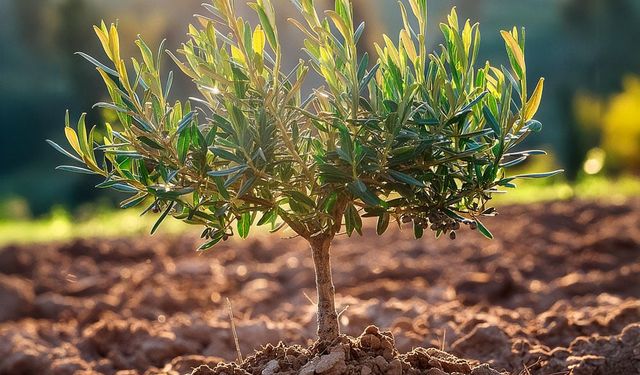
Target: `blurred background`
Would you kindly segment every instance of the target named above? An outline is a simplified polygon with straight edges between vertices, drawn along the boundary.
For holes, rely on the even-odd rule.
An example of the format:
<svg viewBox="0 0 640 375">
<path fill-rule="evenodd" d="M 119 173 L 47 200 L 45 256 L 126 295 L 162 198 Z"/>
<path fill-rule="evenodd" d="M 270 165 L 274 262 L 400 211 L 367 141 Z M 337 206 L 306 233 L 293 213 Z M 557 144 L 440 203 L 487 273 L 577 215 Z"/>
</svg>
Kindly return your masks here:
<svg viewBox="0 0 640 375">
<path fill-rule="evenodd" d="M 0 242 L 61 238 L 79 231 L 104 234 L 105 223 L 112 222 L 116 232 L 146 229 L 148 223 L 132 218 L 128 221 L 112 214 L 122 196 L 93 188 L 97 178 L 54 171 L 54 167 L 64 162 L 63 157 L 45 143 L 48 138 L 64 145 L 63 122 L 66 108 L 74 118 L 87 111 L 90 124 L 102 124 L 110 115 L 90 108 L 94 103 L 105 99 L 106 91 L 93 67 L 73 52 L 83 51 L 104 61 L 104 57 L 91 27 L 102 20 L 119 23 L 123 47 L 129 45 L 128 56 L 134 53 L 133 39 L 140 32 L 151 46 L 166 38 L 169 49 L 179 48 L 194 13 L 204 13 L 199 0 L 0 0 L 0 166 Z M 640 195 L 640 47 L 640 0 L 478 0 L 468 1 L 430 0 L 430 43 L 434 49 L 443 41 L 437 27 L 453 5 L 457 6 L 461 18 L 481 22 L 482 39 L 481 56 L 497 65 L 508 63 L 499 30 L 518 25 L 527 28 L 527 61 L 531 82 L 546 76 L 545 94 L 539 118 L 546 125 L 543 132 L 529 138 L 527 147 L 541 147 L 550 151 L 551 156 L 525 166 L 529 170 L 566 169 L 566 174 L 554 180 L 526 184 L 523 189 L 502 199 L 509 203 L 542 200 Z M 365 45 L 372 46 L 384 32 L 396 38 L 402 22 L 396 2 L 391 0 L 354 0 L 356 18 L 366 21 Z M 280 14 L 281 36 L 286 37 L 290 67 L 300 58 L 301 37 L 285 19 L 296 15 L 288 0 L 273 0 Z M 174 98 L 192 96 L 190 81 L 178 79 L 173 90 Z M 324 7 L 330 7 L 329 1 L 316 0 Z M 176 70 L 167 60 L 164 68 Z M 235 1 L 239 6 L 246 7 L 243 1 Z"/>
</svg>

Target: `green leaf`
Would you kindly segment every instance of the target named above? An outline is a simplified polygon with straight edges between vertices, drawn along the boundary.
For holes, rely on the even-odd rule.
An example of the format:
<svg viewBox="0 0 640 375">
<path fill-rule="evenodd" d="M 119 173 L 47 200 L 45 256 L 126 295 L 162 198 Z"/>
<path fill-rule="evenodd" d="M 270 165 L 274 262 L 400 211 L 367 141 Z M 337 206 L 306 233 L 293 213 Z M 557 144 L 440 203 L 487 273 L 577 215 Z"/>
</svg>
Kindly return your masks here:
<svg viewBox="0 0 640 375">
<path fill-rule="evenodd" d="M 121 181 L 108 179 L 103 182 L 96 185 L 94 186 L 97 188 L 103 189 L 105 188 L 109 188 L 119 183 L 121 183 Z"/>
<path fill-rule="evenodd" d="M 223 198 L 227 200 L 230 200 L 230 195 L 227 189 L 226 190 L 224 179 L 221 177 L 215 177 L 214 180 L 215 183 L 218 191 Z"/>
<path fill-rule="evenodd" d="M 361 22 L 358 27 L 354 33 L 354 45 L 356 45 L 358 44 L 363 33 L 365 29 L 365 22 Z M 368 59 L 368 55 L 365 51 L 365 56 L 367 56 L 367 61 Z M 359 76 L 359 79 L 361 79 L 361 76 Z"/>
<path fill-rule="evenodd" d="M 215 147 L 210 147 L 209 149 L 212 153 L 218 157 L 229 161 L 233 161 L 241 164 L 245 162 L 242 158 L 239 157 L 235 154 L 223 149 Z"/>
<path fill-rule="evenodd" d="M 135 207 L 143 202 L 148 198 L 148 194 L 144 193 L 139 193 L 125 200 L 120 203 L 120 207 L 124 209 Z"/>
<path fill-rule="evenodd" d="M 155 69 L 153 57 L 153 53 L 148 46 L 144 41 L 142 38 L 138 37 L 138 39 L 134 43 L 138 46 L 142 56 L 144 63 L 150 71 L 156 70 Z"/>
<path fill-rule="evenodd" d="M 202 252 L 210 249 L 213 247 L 223 239 L 224 235 L 221 231 L 218 231 L 211 240 L 206 242 L 202 244 L 198 247 L 197 251 Z"/>
<path fill-rule="evenodd" d="M 109 68 L 94 58 L 87 54 L 82 52 L 76 52 L 76 54 L 82 57 L 100 69 L 112 76 L 115 77 L 119 78 L 119 74 L 114 70 L 110 68 Z"/>
<path fill-rule="evenodd" d="M 483 109 L 483 114 L 489 126 L 499 138 L 502 134 L 502 129 L 494 115 L 492 113 L 490 109 L 486 106 L 484 106 Z"/>
<path fill-rule="evenodd" d="M 388 111 L 394 113 L 398 111 L 398 105 L 395 101 L 391 100 L 384 100 L 384 104 Z"/>
<path fill-rule="evenodd" d="M 524 54 L 522 49 L 519 44 L 515 39 L 512 34 L 506 31 L 500 31 L 505 41 L 506 47 L 511 61 L 512 67 L 520 79 L 525 79 L 526 69 Z"/>
<path fill-rule="evenodd" d="M 165 98 L 168 97 L 173 84 L 174 74 L 173 76 L 173 71 L 170 71 L 167 78 L 167 82 L 165 88 L 164 93 L 163 93 Z"/>
<path fill-rule="evenodd" d="M 85 174 L 93 175 L 97 173 L 88 169 L 75 166 L 63 165 L 55 168 L 57 170 L 65 171 L 74 173 Z"/>
<path fill-rule="evenodd" d="M 528 156 L 526 155 L 520 157 L 504 163 L 503 163 L 499 165 L 503 168 L 509 168 L 520 164 L 528 159 Z"/>
<path fill-rule="evenodd" d="M 271 230 L 270 228 L 270 233 L 275 233 L 279 231 L 287 225 L 284 221 L 278 224 L 273 226 Z"/>
<path fill-rule="evenodd" d="M 164 150 L 164 147 L 155 141 L 145 136 L 142 136 L 138 137 L 138 139 L 139 141 L 152 148 L 158 150 Z"/>
<path fill-rule="evenodd" d="M 212 177 L 223 177 L 228 176 L 237 172 L 239 172 L 244 171 L 248 169 L 248 166 L 244 165 L 240 165 L 228 169 L 208 172 L 207 174 Z"/>
<path fill-rule="evenodd" d="M 426 187 L 426 185 L 413 177 L 401 172 L 393 170 L 389 170 L 389 174 L 397 181 L 399 181 L 413 186 L 422 187 Z"/>
<path fill-rule="evenodd" d="M 261 27 L 262 26 L 258 26 L 254 31 L 252 38 L 252 48 L 254 52 L 260 56 L 262 56 L 264 52 L 265 44 L 265 34 Z"/>
<path fill-rule="evenodd" d="M 154 224 L 150 233 L 153 235 L 156 232 L 160 225 L 164 220 L 173 207 L 174 206 L 174 202 L 170 202 L 159 218 Z"/>
<path fill-rule="evenodd" d="M 194 117 L 196 113 L 195 111 L 191 111 L 184 116 L 178 124 L 177 127 L 177 134 L 181 134 L 184 129 L 190 124 Z"/>
<path fill-rule="evenodd" d="M 237 196 L 239 198 L 243 197 L 249 190 L 253 188 L 257 180 L 257 176 L 251 176 L 243 182 L 243 183 L 238 191 Z"/>
<path fill-rule="evenodd" d="M 390 221 L 390 215 L 387 213 L 383 213 L 385 214 L 380 215 L 377 222 L 376 231 L 378 235 L 381 235 L 385 233 L 389 225 Z"/>
<path fill-rule="evenodd" d="M 336 28 L 340 33 L 344 39 L 348 41 L 352 36 L 349 31 L 349 27 L 345 21 L 338 13 L 334 11 L 329 10 L 324 13 L 333 21 L 333 23 Z M 336 5 L 337 3 L 342 0 L 337 0 Z"/>
<path fill-rule="evenodd" d="M 129 114 L 130 112 L 129 108 L 124 108 L 114 104 L 110 103 L 103 102 L 99 102 L 94 105 L 93 108 L 102 108 L 111 110 L 122 113 Z"/>
<path fill-rule="evenodd" d="M 348 174 L 344 171 L 330 164 L 320 164 L 319 168 L 320 170 L 320 176 L 323 178 L 324 182 L 331 183 L 348 183 L 352 181 L 352 176 Z"/>
<path fill-rule="evenodd" d="M 48 139 L 47 138 L 46 142 L 59 152 L 67 157 L 68 157 L 80 163 L 84 163 L 84 161 L 73 155 L 60 146 L 54 142 Z"/>
<path fill-rule="evenodd" d="M 493 239 L 494 237 L 492 233 L 485 227 L 483 223 L 476 219 L 475 222 L 477 225 L 478 231 L 484 236 L 489 239 Z"/>
<path fill-rule="evenodd" d="M 257 223 L 257 226 L 262 226 L 269 223 L 273 223 L 277 217 L 277 211 L 274 209 L 270 209 L 265 212 L 261 218 Z"/>
<path fill-rule="evenodd" d="M 350 238 L 354 230 L 358 232 L 362 236 L 362 221 L 355 207 L 352 203 L 349 203 L 346 208 L 344 215 L 345 219 L 345 223 L 347 234 Z"/>
<path fill-rule="evenodd" d="M 246 212 L 242 214 L 237 222 L 237 226 L 238 234 L 241 238 L 246 239 L 248 236 L 250 230 L 251 224 L 252 219 L 251 221 L 252 216 L 250 212 Z"/>
<path fill-rule="evenodd" d="M 528 156 L 546 155 L 548 154 L 546 151 L 542 150 L 525 150 L 527 151 L 523 151 L 517 152 L 504 154 L 504 157 L 517 157 L 525 155 Z"/>
<path fill-rule="evenodd" d="M 232 175 L 226 180 L 224 186 L 226 187 L 224 188 L 229 188 L 243 177 L 246 170 L 241 170 Z"/>
<path fill-rule="evenodd" d="M 488 92 L 486 91 L 485 91 L 482 93 L 465 106 L 464 108 L 460 110 L 461 113 L 470 110 L 482 100 Z"/>
<path fill-rule="evenodd" d="M 544 78 L 540 78 L 540 79 L 526 107 L 526 112 L 524 115 L 526 121 L 533 119 L 537 112 L 541 103 L 544 86 Z"/>
<path fill-rule="evenodd" d="M 525 174 L 514 176 L 513 175 L 512 179 L 537 179 L 546 178 L 558 175 L 565 172 L 561 168 L 561 170 L 557 170 L 549 172 L 543 173 L 537 173 Z"/>
<path fill-rule="evenodd" d="M 420 224 L 415 220 L 413 222 L 414 237 L 417 239 L 419 239 L 423 237 L 424 233 L 424 229 L 422 225 Z"/>
<path fill-rule="evenodd" d="M 515 89 L 519 96 L 520 94 L 521 96 L 521 89 L 519 84 L 508 69 L 503 66 L 502 65 L 501 70 L 502 72 L 507 79 L 512 88 Z"/>
<path fill-rule="evenodd" d="M 459 222 L 462 222 L 466 220 L 466 219 L 450 209 L 444 209 L 443 211 L 446 215 L 455 220 Z"/>
<path fill-rule="evenodd" d="M 353 182 L 348 185 L 349 191 L 356 197 L 360 199 L 365 203 L 371 206 L 380 206 L 383 202 L 360 180 L 358 180 Z"/>
<path fill-rule="evenodd" d="M 339 129 L 340 135 L 340 144 L 341 150 L 345 153 L 344 157 L 348 163 L 352 163 L 353 159 L 353 141 L 350 134 L 348 129 L 342 124 Z"/>
<path fill-rule="evenodd" d="M 310 198 L 307 195 L 297 191 L 284 191 L 283 193 L 290 199 L 295 201 L 295 202 L 303 204 L 311 208 L 315 208 L 316 207 L 316 203 Z"/>
<path fill-rule="evenodd" d="M 249 4 L 255 10 L 258 15 L 260 22 L 265 33 L 268 41 L 273 50 L 277 50 L 279 48 L 278 46 L 276 34 L 274 26 L 269 18 L 266 13 L 264 7 L 258 4 Z"/>
<path fill-rule="evenodd" d="M 139 128 L 145 131 L 149 132 L 153 132 L 154 128 L 152 124 L 142 117 L 138 115 L 132 115 L 132 118 L 135 120 L 134 125 Z M 131 113 L 126 113 L 129 114 Z"/>
<path fill-rule="evenodd" d="M 365 52 L 359 64 L 357 76 L 360 81 L 364 78 L 365 73 L 368 66 L 369 61 L 369 57 L 368 53 Z"/>
<path fill-rule="evenodd" d="M 191 143 L 191 132 L 187 131 L 183 131 L 179 136 L 177 146 L 178 156 L 180 163 L 184 165 Z"/>
<path fill-rule="evenodd" d="M 80 147 L 84 156 L 93 159 L 93 151 L 90 145 L 93 140 L 89 139 L 87 134 L 85 121 L 86 115 L 84 112 L 80 117 L 78 121 L 77 127 L 78 133 L 78 138 Z"/>
<path fill-rule="evenodd" d="M 345 24 L 352 22 L 350 8 L 350 4 L 352 3 L 345 1 L 347 0 L 336 0 L 335 3 L 335 9 L 336 13 Z"/>
<path fill-rule="evenodd" d="M 137 152 L 133 151 L 123 150 L 106 150 L 105 153 L 114 155 L 118 157 L 124 158 L 139 159 L 143 159 L 142 155 Z"/>
<path fill-rule="evenodd" d="M 375 76 L 381 64 L 377 63 L 362 79 L 360 85 L 360 91 L 367 87 L 370 82 Z"/>
<path fill-rule="evenodd" d="M 139 190 L 127 184 L 121 183 L 117 183 L 111 186 L 111 188 L 115 190 L 120 192 L 131 193 L 139 193 Z"/>
</svg>

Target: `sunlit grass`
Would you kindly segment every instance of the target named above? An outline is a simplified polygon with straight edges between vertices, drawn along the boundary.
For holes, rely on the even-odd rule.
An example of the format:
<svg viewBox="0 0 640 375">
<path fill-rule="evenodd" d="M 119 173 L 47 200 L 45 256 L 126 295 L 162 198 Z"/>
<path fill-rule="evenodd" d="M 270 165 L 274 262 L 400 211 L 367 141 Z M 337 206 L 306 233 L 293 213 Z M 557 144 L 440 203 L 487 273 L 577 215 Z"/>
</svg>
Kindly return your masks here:
<svg viewBox="0 0 640 375">
<path fill-rule="evenodd" d="M 49 216 L 34 220 L 6 221 L 0 223 L 0 245 L 30 243 L 37 243 L 68 240 L 76 238 L 83 238 L 94 237 L 98 238 L 109 237 L 124 237 L 148 234 L 157 217 L 151 214 L 140 217 L 140 212 L 133 210 L 103 210 L 83 219 L 78 219 L 61 209 L 56 209 Z M 160 232 L 172 234 L 184 232 L 190 228 L 185 224 L 176 220 L 167 220 L 162 225 Z"/>
<path fill-rule="evenodd" d="M 496 195 L 493 202 L 497 205 L 523 204 L 572 199 L 599 200 L 610 202 L 618 202 L 632 197 L 636 197 L 640 196 L 640 178 L 628 176 L 615 179 L 608 179 L 604 177 L 596 176 L 589 176 L 583 178 L 575 184 L 570 184 L 564 180 L 558 179 L 551 183 L 547 183 L 535 181 L 519 181 L 517 189 L 509 190 L 507 194 Z"/>
<path fill-rule="evenodd" d="M 138 210 L 98 210 L 90 214 L 84 214 L 82 220 L 61 209 L 57 209 L 45 217 L 33 220 L 0 221 L 0 246 L 11 244 L 40 243 L 55 241 L 64 241 L 77 238 L 88 238 L 123 237 L 147 235 L 158 215 L 149 214 L 141 217 Z M 589 175 L 575 185 L 571 185 L 561 180 L 557 180 L 552 183 L 541 184 L 535 181 L 522 181 L 518 188 L 495 198 L 496 205 L 524 204 L 571 199 L 592 199 L 619 202 L 629 198 L 640 196 L 640 177 L 625 177 L 614 180 Z M 159 232 L 167 234 L 176 234 L 198 229 L 176 220 L 165 220 Z"/>
</svg>

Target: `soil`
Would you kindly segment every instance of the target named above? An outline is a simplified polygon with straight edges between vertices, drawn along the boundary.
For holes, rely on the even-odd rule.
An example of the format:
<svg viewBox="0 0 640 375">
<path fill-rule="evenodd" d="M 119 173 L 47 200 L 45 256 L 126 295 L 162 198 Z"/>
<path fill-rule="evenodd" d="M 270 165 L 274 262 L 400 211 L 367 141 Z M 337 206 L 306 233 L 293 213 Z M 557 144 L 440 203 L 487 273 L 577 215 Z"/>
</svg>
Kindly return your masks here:
<svg viewBox="0 0 640 375">
<path fill-rule="evenodd" d="M 93 374 L 146 375 L 209 374 L 461 374 L 472 375 L 519 374 L 627 375 L 640 374 L 640 199 L 618 204 L 587 202 L 564 202 L 502 208 L 498 217 L 485 220 L 497 240 L 484 240 L 477 232 L 461 231 L 456 241 L 429 238 L 415 242 L 411 230 L 391 230 L 383 237 L 374 236 L 374 223 L 369 223 L 364 238 L 337 238 L 332 251 L 338 308 L 344 336 L 330 345 L 315 344 L 314 285 L 310 251 L 302 239 L 283 239 L 266 235 L 247 241 L 228 241 L 206 254 L 195 253 L 199 239 L 193 235 L 133 239 L 79 240 L 67 243 L 8 247 L 0 250 L 0 374 L 88 375 Z M 232 303 L 241 353 L 250 357 L 238 366 L 226 298 Z"/>
</svg>

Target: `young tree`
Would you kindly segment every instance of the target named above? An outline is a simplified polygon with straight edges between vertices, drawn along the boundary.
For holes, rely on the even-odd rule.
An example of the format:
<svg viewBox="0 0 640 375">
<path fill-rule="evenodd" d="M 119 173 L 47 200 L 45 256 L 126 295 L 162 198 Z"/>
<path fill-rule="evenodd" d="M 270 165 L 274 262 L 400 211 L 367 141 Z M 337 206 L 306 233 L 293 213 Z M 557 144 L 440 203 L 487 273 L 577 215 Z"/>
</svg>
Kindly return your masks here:
<svg viewBox="0 0 640 375">
<path fill-rule="evenodd" d="M 179 49 L 180 58 L 168 52 L 180 69 L 195 82 L 202 97 L 171 103 L 167 100 L 173 78 L 172 72 L 165 80 L 160 73 L 160 50 L 156 57 L 141 38 L 136 41 L 142 57 L 131 59 L 132 72 L 120 55 L 117 27 L 103 24 L 95 29 L 112 68 L 84 54 L 80 54 L 96 66 L 107 87 L 112 101 L 96 105 L 115 112 L 120 120 L 99 137 L 93 127 L 88 133 L 82 115 L 74 131 L 67 116 L 65 133 L 75 155 L 50 142 L 57 149 L 84 166 L 59 166 L 59 170 L 104 175 L 105 179 L 98 188 L 112 188 L 132 195 L 121 204 L 124 209 L 152 201 L 146 210 L 162 212 L 151 232 L 169 215 L 186 222 L 204 226 L 202 252 L 235 234 L 246 239 L 253 225 L 269 225 L 274 232 L 286 226 L 310 243 L 315 268 L 318 304 L 318 338 L 333 341 L 339 334 L 330 262 L 330 243 L 339 232 L 362 234 L 362 217 L 378 217 L 377 232 L 382 236 L 390 222 L 412 223 L 416 239 L 427 229 L 454 237 L 461 225 L 469 225 L 489 238 L 493 236 L 478 218 L 495 213 L 486 203 L 502 188 L 514 188 L 514 179 L 546 177 L 555 173 L 508 176 L 505 170 L 543 151 L 511 151 L 531 133 L 541 130 L 541 124 L 533 119 L 541 100 L 543 79 L 529 96 L 524 55 L 524 31 L 503 32 L 512 71 L 487 64 L 475 69 L 480 37 L 477 24 L 459 24 L 455 9 L 441 27 L 445 42 L 437 53 L 426 52 L 427 0 L 409 0 L 413 21 L 401 2 L 404 25 L 397 43 L 385 35 L 383 46 L 375 45 L 378 55 L 371 65 L 369 55 L 359 55 L 357 46 L 365 25 L 354 26 L 350 1 L 335 0 L 335 9 L 319 16 L 312 0 L 292 0 L 304 19 L 290 21 L 306 35 L 305 50 L 309 60 L 300 62 L 291 72 L 283 72 L 281 45 L 270 0 L 259 0 L 251 5 L 261 21 L 255 28 L 238 16 L 232 0 L 215 0 L 205 6 L 210 16 L 196 16 L 201 28 L 189 25 L 190 40 Z M 305 97 L 301 86 L 311 69 L 318 73 L 326 84 Z"/>
</svg>

